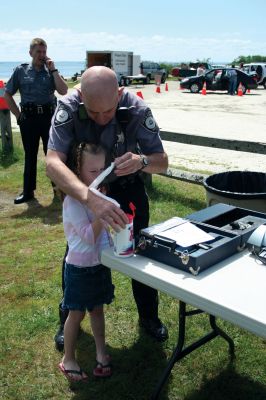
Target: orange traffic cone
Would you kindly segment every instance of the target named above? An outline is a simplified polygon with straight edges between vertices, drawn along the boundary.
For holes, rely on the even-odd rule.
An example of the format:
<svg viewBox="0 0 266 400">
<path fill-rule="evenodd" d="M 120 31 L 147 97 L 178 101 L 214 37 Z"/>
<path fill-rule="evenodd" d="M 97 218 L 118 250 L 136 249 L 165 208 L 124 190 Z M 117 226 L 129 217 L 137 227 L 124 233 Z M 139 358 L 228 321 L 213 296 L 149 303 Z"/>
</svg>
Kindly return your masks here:
<svg viewBox="0 0 266 400">
<path fill-rule="evenodd" d="M 156 88 L 156 93 L 161 93 L 160 86 L 161 85 L 157 85 Z"/>
<path fill-rule="evenodd" d="M 168 91 L 168 83 L 166 83 L 165 86 L 165 91 Z"/>
<path fill-rule="evenodd" d="M 250 93 L 250 89 L 248 87 L 247 92 L 248 93 Z"/>
<path fill-rule="evenodd" d="M 202 95 L 206 95 L 206 80 L 203 85 L 203 87 L 201 93 Z"/>
<path fill-rule="evenodd" d="M 239 96 L 243 96 L 242 84 L 240 81 L 238 88 L 237 95 Z"/>
<path fill-rule="evenodd" d="M 139 92 L 136 92 L 136 95 L 143 99 L 144 99 L 141 91 L 137 91 Z"/>
</svg>

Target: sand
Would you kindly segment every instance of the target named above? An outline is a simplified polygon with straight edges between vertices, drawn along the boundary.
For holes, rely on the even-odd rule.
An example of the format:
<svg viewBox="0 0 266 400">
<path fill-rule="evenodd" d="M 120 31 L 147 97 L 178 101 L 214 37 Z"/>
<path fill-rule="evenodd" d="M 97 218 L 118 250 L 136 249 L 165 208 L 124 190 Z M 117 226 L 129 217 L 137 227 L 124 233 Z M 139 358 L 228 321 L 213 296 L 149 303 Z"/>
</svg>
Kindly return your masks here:
<svg viewBox="0 0 266 400">
<path fill-rule="evenodd" d="M 155 85 L 142 85 L 132 86 L 129 90 L 134 92 L 141 91 L 144 99 L 150 106 L 161 130 L 218 138 L 252 141 L 265 143 L 266 113 L 266 89 L 257 89 L 244 96 L 230 96 L 223 92 L 207 92 L 206 96 L 199 94 L 192 94 L 188 91 L 180 91 L 178 81 L 167 82 L 169 91 L 165 91 L 165 85 L 161 85 L 161 93 L 155 93 Z M 265 171 L 266 155 L 262 155 L 197 146 L 187 145 L 169 142 L 163 142 L 169 157 L 169 163 L 173 165 L 195 171 L 219 172 L 234 170 Z"/>
</svg>

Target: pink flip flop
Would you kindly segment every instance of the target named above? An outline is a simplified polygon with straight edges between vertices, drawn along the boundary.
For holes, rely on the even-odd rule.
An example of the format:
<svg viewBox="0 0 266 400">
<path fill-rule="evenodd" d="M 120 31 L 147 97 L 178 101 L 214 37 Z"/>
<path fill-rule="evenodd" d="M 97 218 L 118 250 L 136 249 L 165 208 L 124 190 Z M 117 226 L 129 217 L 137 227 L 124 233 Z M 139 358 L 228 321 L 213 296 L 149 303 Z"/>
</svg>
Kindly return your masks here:
<svg viewBox="0 0 266 400">
<path fill-rule="evenodd" d="M 88 378 L 88 377 L 82 369 L 76 370 L 65 369 L 63 362 L 62 362 L 60 363 L 59 363 L 58 367 L 60 370 L 70 382 L 83 382 L 87 380 Z M 71 376 L 71 374 L 74 375 L 78 376 L 82 379 L 76 379 Z"/>
<path fill-rule="evenodd" d="M 93 370 L 93 373 L 94 377 L 101 378 L 106 378 L 111 376 L 112 374 L 112 366 L 110 362 L 106 364 L 104 364 L 96 360 L 96 366 Z M 108 368 L 108 370 L 107 371 L 104 369 Z"/>
</svg>

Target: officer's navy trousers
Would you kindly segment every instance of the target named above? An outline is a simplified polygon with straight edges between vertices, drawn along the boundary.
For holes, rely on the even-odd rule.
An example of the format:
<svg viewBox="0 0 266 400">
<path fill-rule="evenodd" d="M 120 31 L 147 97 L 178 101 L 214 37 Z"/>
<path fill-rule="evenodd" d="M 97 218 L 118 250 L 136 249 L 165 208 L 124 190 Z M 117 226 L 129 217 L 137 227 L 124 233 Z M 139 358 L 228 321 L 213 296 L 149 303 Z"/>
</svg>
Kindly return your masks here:
<svg viewBox="0 0 266 400">
<path fill-rule="evenodd" d="M 110 185 L 110 196 L 116 200 L 117 200 L 120 205 L 122 210 L 130 214 L 131 212 L 129 205 L 130 201 L 135 205 L 134 232 L 136 245 L 138 242 L 139 230 L 147 227 L 149 222 L 149 208 L 148 197 L 142 179 L 138 176 L 136 176 L 135 181 L 124 185 L 120 185 L 119 180 L 111 184 Z M 156 319 L 158 316 L 158 294 L 157 290 L 135 280 L 132 280 L 132 288 L 138 311 L 140 317 L 151 319 Z"/>
<path fill-rule="evenodd" d="M 37 160 L 40 138 L 42 139 L 43 149 L 45 156 L 47 152 L 47 147 L 49 136 L 49 131 L 51 123 L 51 115 L 35 115 L 33 116 L 27 116 L 26 119 L 20 122 L 20 129 L 25 156 L 24 171 L 24 177 L 23 191 L 25 194 L 30 193 L 36 189 Z"/>
</svg>

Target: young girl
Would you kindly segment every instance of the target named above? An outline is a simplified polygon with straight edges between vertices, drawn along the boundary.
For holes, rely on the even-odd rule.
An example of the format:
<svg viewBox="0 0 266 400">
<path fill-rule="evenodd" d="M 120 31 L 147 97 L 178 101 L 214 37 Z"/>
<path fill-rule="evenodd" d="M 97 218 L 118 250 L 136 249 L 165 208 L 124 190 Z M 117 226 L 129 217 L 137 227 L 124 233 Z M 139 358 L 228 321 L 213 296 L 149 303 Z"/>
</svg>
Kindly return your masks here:
<svg viewBox="0 0 266 400">
<path fill-rule="evenodd" d="M 69 250 L 66 258 L 65 275 L 64 307 L 70 310 L 64 327 L 65 343 L 65 353 L 59 367 L 63 374 L 71 381 L 82 381 L 88 378 L 87 374 L 80 368 L 75 358 L 75 346 L 80 325 L 87 309 L 89 314 L 96 347 L 96 366 L 93 371 L 93 375 L 99 377 L 107 377 L 111 375 L 110 356 L 106 353 L 105 340 L 105 324 L 103 308 L 103 304 L 110 304 L 114 296 L 114 287 L 111 280 L 111 273 L 109 269 L 100 264 L 100 253 L 103 248 L 110 246 L 111 241 L 108 233 L 99 219 L 94 216 L 87 206 L 67 195 L 63 204 L 63 221 L 65 234 L 68 242 Z M 96 177 L 103 171 L 105 163 L 105 153 L 102 147 L 83 143 L 78 146 L 76 156 L 76 173 L 85 184 L 89 186 Z"/>
</svg>

